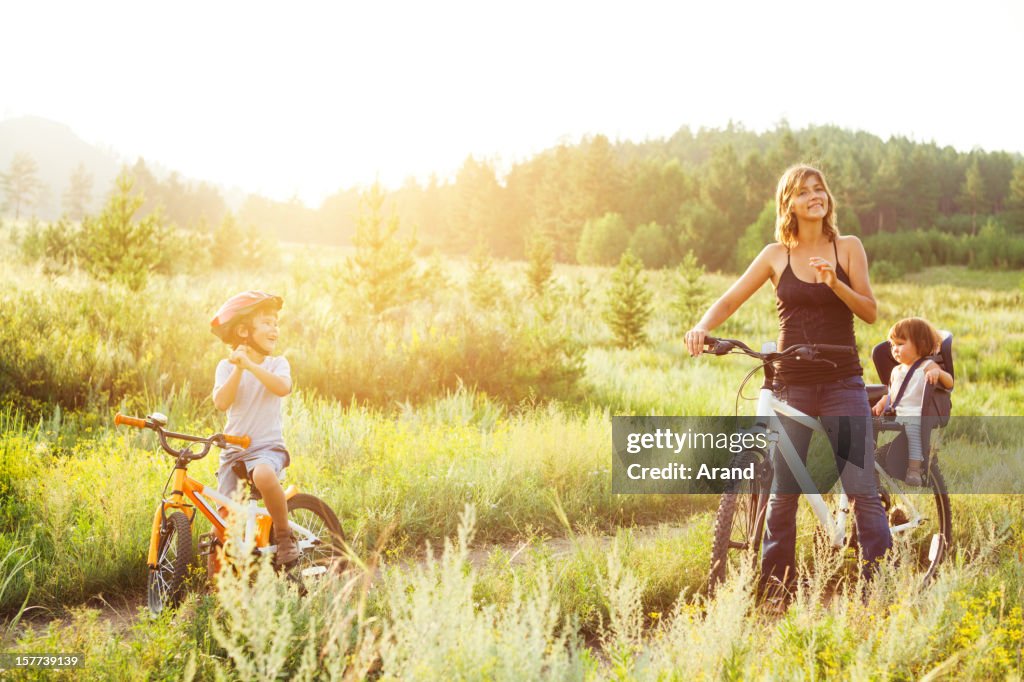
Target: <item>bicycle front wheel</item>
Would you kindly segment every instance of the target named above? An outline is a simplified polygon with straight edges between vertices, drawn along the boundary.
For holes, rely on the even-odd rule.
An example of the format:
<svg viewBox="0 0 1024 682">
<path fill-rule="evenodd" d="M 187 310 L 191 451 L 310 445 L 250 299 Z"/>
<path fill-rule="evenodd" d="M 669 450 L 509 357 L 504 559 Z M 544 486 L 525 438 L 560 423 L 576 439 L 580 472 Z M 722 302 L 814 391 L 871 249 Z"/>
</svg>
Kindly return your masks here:
<svg viewBox="0 0 1024 682">
<path fill-rule="evenodd" d="M 290 526 L 300 551 L 300 556 L 296 563 L 295 572 L 302 577 L 310 577 L 331 572 L 340 572 L 344 567 L 344 534 L 337 516 L 325 502 L 313 495 L 300 493 L 288 500 L 288 510 Z"/>
<path fill-rule="evenodd" d="M 187 516 L 181 512 L 176 512 L 167 517 L 161 530 L 161 537 L 158 547 L 156 568 L 150 568 L 147 581 L 147 591 L 148 605 L 154 616 L 160 613 L 166 608 L 172 608 L 178 605 L 184 593 L 184 586 L 189 566 L 193 560 L 191 524 Z"/>
<path fill-rule="evenodd" d="M 950 552 L 952 540 L 952 519 L 950 502 L 944 479 L 936 459 L 932 457 L 929 468 L 927 486 L 929 492 L 920 491 L 913 494 L 908 493 L 909 487 L 886 476 L 881 476 L 879 492 L 883 506 L 888 514 L 894 546 L 901 544 L 907 546 L 912 557 L 916 559 L 919 568 L 924 571 L 925 585 L 933 579 L 939 566 Z"/>
<path fill-rule="evenodd" d="M 755 476 L 753 480 L 734 480 L 723 494 L 716 514 L 708 584 L 709 594 L 713 594 L 718 585 L 725 580 L 728 574 L 737 570 L 742 565 L 749 565 L 756 572 L 758 568 L 765 521 L 765 516 L 771 477 L 770 468 L 761 452 L 747 451 L 736 456 L 730 466 L 744 468 L 754 464 Z"/>
</svg>

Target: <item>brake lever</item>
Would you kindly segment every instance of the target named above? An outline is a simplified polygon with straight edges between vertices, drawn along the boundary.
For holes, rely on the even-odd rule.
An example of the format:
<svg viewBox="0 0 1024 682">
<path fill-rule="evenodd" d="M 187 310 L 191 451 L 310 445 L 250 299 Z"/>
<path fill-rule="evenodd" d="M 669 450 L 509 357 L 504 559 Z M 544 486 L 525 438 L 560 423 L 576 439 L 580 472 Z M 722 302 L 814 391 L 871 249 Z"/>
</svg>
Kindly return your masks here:
<svg viewBox="0 0 1024 682">
<path fill-rule="evenodd" d="M 808 347 L 806 351 L 798 351 L 792 355 L 795 360 L 803 360 L 809 362 L 823 362 L 829 364 L 832 368 L 836 368 L 839 366 L 835 362 L 821 356 L 821 353 L 812 348 Z"/>
<path fill-rule="evenodd" d="M 818 350 L 812 349 L 810 355 L 809 353 L 808 361 L 817 362 L 821 362 L 829 364 L 833 369 L 838 367 L 837 363 L 825 357 L 822 357 L 822 353 Z"/>
</svg>

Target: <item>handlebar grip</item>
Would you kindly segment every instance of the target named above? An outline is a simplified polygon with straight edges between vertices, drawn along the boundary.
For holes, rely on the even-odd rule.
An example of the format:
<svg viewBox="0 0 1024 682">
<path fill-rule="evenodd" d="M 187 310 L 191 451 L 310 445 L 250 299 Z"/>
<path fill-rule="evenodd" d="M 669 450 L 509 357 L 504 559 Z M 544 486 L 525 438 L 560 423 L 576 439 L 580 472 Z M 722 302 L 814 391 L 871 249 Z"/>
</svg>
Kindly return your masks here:
<svg viewBox="0 0 1024 682">
<path fill-rule="evenodd" d="M 858 350 L 854 347 L 841 345 L 821 344 L 815 344 L 815 348 L 820 352 L 827 352 L 841 354 L 856 354 Z"/>
<path fill-rule="evenodd" d="M 224 438 L 225 442 L 232 444 L 241 446 L 243 449 L 247 449 L 251 443 L 250 437 L 246 435 L 241 436 L 225 435 Z"/>
<path fill-rule="evenodd" d="M 114 420 L 115 425 L 126 425 L 138 428 L 146 428 L 146 421 L 140 418 L 127 416 L 120 413 L 116 413 Z"/>
</svg>

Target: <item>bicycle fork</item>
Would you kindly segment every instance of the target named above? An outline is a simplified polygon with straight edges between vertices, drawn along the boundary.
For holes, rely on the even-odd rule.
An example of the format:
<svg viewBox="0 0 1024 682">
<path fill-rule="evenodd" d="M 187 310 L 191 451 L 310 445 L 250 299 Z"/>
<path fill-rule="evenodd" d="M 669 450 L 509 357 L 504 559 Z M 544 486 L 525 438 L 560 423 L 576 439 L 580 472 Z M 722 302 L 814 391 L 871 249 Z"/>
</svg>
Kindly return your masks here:
<svg viewBox="0 0 1024 682">
<path fill-rule="evenodd" d="M 151 531 L 151 539 L 147 559 L 148 568 L 156 569 L 159 560 L 158 553 L 160 542 L 166 531 L 167 510 L 177 510 L 183 512 L 188 519 L 190 525 L 193 523 L 196 511 L 194 507 L 183 500 L 186 474 L 184 467 L 176 466 L 172 476 L 172 491 L 169 497 L 162 500 L 155 511 Z"/>
</svg>

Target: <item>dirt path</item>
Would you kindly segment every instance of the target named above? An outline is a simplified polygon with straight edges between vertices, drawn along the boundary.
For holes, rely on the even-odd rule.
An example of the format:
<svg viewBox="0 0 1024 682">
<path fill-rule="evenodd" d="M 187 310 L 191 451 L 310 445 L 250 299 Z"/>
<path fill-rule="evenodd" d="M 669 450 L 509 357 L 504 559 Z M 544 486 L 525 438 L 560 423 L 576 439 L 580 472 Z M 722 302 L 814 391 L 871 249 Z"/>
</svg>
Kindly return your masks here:
<svg viewBox="0 0 1024 682">
<path fill-rule="evenodd" d="M 34 607 L 24 615 L 19 627 L 28 627 L 40 634 L 55 623 L 59 626 L 71 623 L 70 609 L 81 607 L 93 608 L 99 611 L 98 619 L 111 627 L 112 631 L 123 635 L 127 633 L 140 617 L 146 617 L 146 593 L 141 591 L 112 597 L 100 594 L 83 604 L 67 606 L 63 612 L 47 609 L 43 607 Z M 566 557 L 573 554 L 578 544 L 596 542 L 601 550 L 611 546 L 615 539 L 613 533 L 598 536 L 588 535 L 578 539 L 566 536 L 538 540 L 491 544 L 470 548 L 468 555 L 469 564 L 480 571 L 488 566 L 496 552 L 501 551 L 508 557 L 507 566 L 523 565 L 530 556 L 532 550 L 542 547 L 554 557 Z M 633 528 L 634 538 L 640 541 L 658 536 L 670 538 L 684 535 L 690 523 L 677 524 L 660 524 Z M 425 555 L 402 560 L 399 565 L 405 567 L 425 562 Z M 379 566 L 375 573 L 375 581 L 382 577 L 383 569 Z"/>
</svg>

